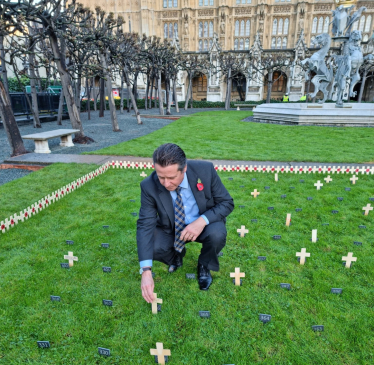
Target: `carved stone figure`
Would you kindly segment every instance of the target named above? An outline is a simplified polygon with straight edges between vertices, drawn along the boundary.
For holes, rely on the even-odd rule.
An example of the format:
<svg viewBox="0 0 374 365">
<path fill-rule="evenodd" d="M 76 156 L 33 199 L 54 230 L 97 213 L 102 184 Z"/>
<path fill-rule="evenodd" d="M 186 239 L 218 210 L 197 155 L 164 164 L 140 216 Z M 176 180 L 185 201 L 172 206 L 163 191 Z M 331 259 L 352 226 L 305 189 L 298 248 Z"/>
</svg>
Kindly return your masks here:
<svg viewBox="0 0 374 365">
<path fill-rule="evenodd" d="M 335 78 L 337 82 L 337 101 L 336 106 L 343 106 L 343 94 L 346 87 L 350 80 L 349 95 L 351 97 L 355 97 L 356 93 L 353 89 L 360 79 L 359 70 L 364 60 L 362 50 L 360 44 L 362 38 L 361 31 L 355 30 L 350 35 L 349 40 L 345 43 L 343 51 L 343 55 L 335 56 L 335 59 L 338 67 L 336 73 Z"/>
<path fill-rule="evenodd" d="M 325 61 L 325 57 L 329 50 L 331 42 L 331 38 L 327 33 L 323 33 L 316 36 L 313 42 L 317 45 L 321 46 L 321 49 L 315 53 L 309 58 L 307 58 L 300 62 L 305 71 L 305 80 L 308 81 L 310 80 L 310 73 L 312 70 L 316 74 L 311 81 L 314 85 L 315 89 L 314 93 L 308 95 L 313 98 L 314 98 L 320 90 L 324 94 L 323 99 L 318 102 L 323 103 L 327 98 L 327 87 L 330 83 L 333 76 L 333 72 L 332 68 L 327 68 Z"/>
<path fill-rule="evenodd" d="M 348 28 L 346 34 L 348 37 L 351 33 L 351 30 L 354 23 L 359 20 L 363 12 L 367 10 L 367 8 L 363 6 L 351 16 L 349 17 L 347 27 Z M 352 6 L 351 8 L 353 8 Z"/>
<path fill-rule="evenodd" d="M 225 14 L 223 13 L 221 13 L 220 31 L 220 32 L 223 36 L 225 33 Z"/>
<path fill-rule="evenodd" d="M 184 18 L 184 34 L 187 35 L 188 35 L 189 26 L 188 21 L 188 15 L 186 14 Z"/>
<path fill-rule="evenodd" d="M 347 26 L 348 20 L 348 14 L 347 10 L 349 9 L 350 10 L 352 8 L 344 8 L 341 4 L 337 9 L 332 11 L 333 16 L 332 27 L 332 32 L 334 36 L 340 36 L 344 35 L 344 32 Z"/>
</svg>

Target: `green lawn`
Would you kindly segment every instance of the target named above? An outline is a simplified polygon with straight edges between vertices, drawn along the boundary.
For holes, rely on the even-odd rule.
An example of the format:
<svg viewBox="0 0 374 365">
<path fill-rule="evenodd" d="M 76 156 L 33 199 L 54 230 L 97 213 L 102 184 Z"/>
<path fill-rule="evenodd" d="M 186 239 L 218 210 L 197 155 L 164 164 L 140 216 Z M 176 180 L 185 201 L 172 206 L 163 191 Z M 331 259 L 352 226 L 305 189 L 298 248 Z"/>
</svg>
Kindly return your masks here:
<svg viewBox="0 0 374 365">
<path fill-rule="evenodd" d="M 185 273 L 195 273 L 200 244 L 189 244 L 184 266 L 171 276 L 164 265 L 155 262 L 155 292 L 163 299 L 162 312 L 153 316 L 150 307 L 141 297 L 136 245 L 136 219 L 130 212 L 138 212 L 140 205 L 140 170 L 110 170 L 8 232 L 0 235 L 1 250 L 0 255 L 0 364 L 151 364 L 155 362 L 148 352 L 158 341 L 171 351 L 170 364 L 228 364 L 245 365 L 257 363 L 272 364 L 372 364 L 374 360 L 373 280 L 373 212 L 363 217 L 361 208 L 368 203 L 373 192 L 371 176 L 360 176 L 355 186 L 351 186 L 347 175 L 332 175 L 333 181 L 317 191 L 313 185 L 322 175 L 279 174 L 280 181 L 275 183 L 273 174 L 251 173 L 220 173 L 221 178 L 235 200 L 236 208 L 227 221 L 228 237 L 219 273 L 213 273 L 214 283 L 208 292 L 199 291 L 197 282 L 185 278 Z M 92 166 L 59 165 L 35 172 L 23 179 L 0 187 L 1 203 L 11 199 L 13 207 L 23 208 L 63 185 L 92 170 Z M 229 275 L 237 266 L 246 273 L 242 287 L 235 287 Z M 68 251 L 72 251 L 79 259 L 69 271 L 59 266 Z M 295 256 L 304 246 L 311 255 L 304 266 L 298 264 Z M 342 258 L 351 251 L 358 260 L 350 269 L 342 267 Z M 113 355 L 107 359 L 98 355 L 97 347 L 109 348 Z M 264 325 L 257 319 L 260 313 L 273 315 L 271 322 Z M 250 231 L 243 239 L 239 237 L 235 230 L 244 224 Z M 37 349 L 37 340 L 50 340 L 51 349 Z M 210 310 L 211 319 L 199 319 L 198 310 Z M 318 229 L 318 243 L 310 242 L 312 229 Z M 325 332 L 312 332 L 311 325 L 325 325 Z M 286 213 L 292 213 L 292 226 L 285 227 Z M 344 288 L 341 295 L 330 294 L 331 287 Z M 288 291 L 279 287 L 280 282 L 291 283 L 292 289 Z M 102 299 L 113 299 L 113 307 L 102 306 Z M 27 196 L 23 192 L 28 187 L 41 187 Z M 50 295 L 61 295 L 61 302 L 50 302 Z M 250 194 L 256 187 L 261 193 L 256 200 Z M 101 266 L 111 266 L 112 273 L 104 274 Z M 56 174 L 60 172 L 62 181 L 56 187 Z M 257 255 L 267 256 L 266 261 L 258 261 Z M 100 246 L 103 242 L 111 244 L 108 250 Z M 66 239 L 74 240 L 73 247 L 65 243 Z M 281 240 L 273 240 L 272 235 L 282 235 Z M 354 246 L 354 241 L 362 241 L 362 246 Z M 2 209 L 0 220 L 7 216 Z M 14 212 L 8 206 L 5 212 Z M 362 223 L 367 229 L 358 229 Z M 339 214 L 330 213 L 335 208 Z M 344 191 L 350 185 L 352 191 Z"/>
<path fill-rule="evenodd" d="M 291 126 L 241 122 L 246 117 L 252 115 L 252 112 L 244 111 L 237 111 L 213 112 L 208 111 L 186 116 L 161 129 L 142 137 L 92 152 L 90 154 L 117 155 L 129 155 L 147 157 L 151 157 L 154 150 L 162 143 L 171 142 L 180 145 L 190 159 L 216 159 L 239 160 L 282 161 L 337 162 L 352 163 L 360 163 L 374 161 L 374 151 L 372 144 L 374 129 L 361 127 L 353 128 L 302 126 Z M 146 120 L 145 123 L 152 123 Z"/>
</svg>

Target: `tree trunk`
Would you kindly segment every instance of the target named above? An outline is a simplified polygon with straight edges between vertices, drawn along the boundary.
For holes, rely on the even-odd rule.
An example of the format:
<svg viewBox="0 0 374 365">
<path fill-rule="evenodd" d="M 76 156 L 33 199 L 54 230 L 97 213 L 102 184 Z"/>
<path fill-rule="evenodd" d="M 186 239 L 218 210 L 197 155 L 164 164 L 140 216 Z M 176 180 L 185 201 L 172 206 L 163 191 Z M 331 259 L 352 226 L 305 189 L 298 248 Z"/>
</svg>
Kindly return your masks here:
<svg viewBox="0 0 374 365">
<path fill-rule="evenodd" d="M 225 110 L 228 110 L 230 108 L 231 96 L 231 85 L 232 81 L 231 72 L 231 68 L 229 68 L 227 78 L 227 88 L 225 104 Z"/>
<path fill-rule="evenodd" d="M 35 71 L 34 66 L 35 56 L 32 49 L 31 49 L 31 53 L 29 55 L 29 66 L 30 80 L 31 94 L 32 104 L 33 122 L 34 128 L 41 128 L 41 125 L 39 117 L 39 111 L 37 98 L 36 79 Z"/>
<path fill-rule="evenodd" d="M 158 73 L 158 84 L 159 108 L 160 115 L 164 115 L 163 98 L 161 84 L 161 70 L 159 70 Z"/>
<path fill-rule="evenodd" d="M 147 73 L 147 81 L 146 88 L 145 103 L 145 110 L 149 109 L 148 108 L 148 100 L 149 88 L 149 84 L 150 80 L 149 77 L 149 73 Z"/>
<path fill-rule="evenodd" d="M 123 94 L 124 78 L 123 71 L 121 74 L 120 88 L 121 86 L 120 93 L 120 114 L 124 114 L 123 107 L 123 100 L 124 102 Z"/>
<path fill-rule="evenodd" d="M 92 82 L 93 88 L 92 86 L 93 91 L 93 95 L 94 107 L 94 111 L 97 111 L 97 98 L 98 94 L 97 93 L 95 81 L 95 77 L 92 78 Z"/>
<path fill-rule="evenodd" d="M 188 77 L 189 83 L 186 94 L 186 98 L 185 103 L 184 110 L 187 110 L 190 97 L 190 89 L 192 89 L 192 85 L 191 80 L 190 73 L 188 73 Z"/>
<path fill-rule="evenodd" d="M 359 92 L 358 103 L 361 103 L 365 85 L 367 77 L 368 70 L 366 69 L 365 68 L 361 84 L 360 90 Z"/>
<path fill-rule="evenodd" d="M 273 78 L 273 71 L 271 71 L 273 70 L 269 71 L 268 76 L 268 87 L 267 94 L 266 103 L 270 103 L 271 97 L 272 86 Z"/>
<path fill-rule="evenodd" d="M 63 90 L 61 90 L 60 95 L 59 102 L 59 106 L 57 120 L 57 125 L 62 125 L 62 117 L 63 111 L 64 95 Z"/>
<path fill-rule="evenodd" d="M 165 86 L 166 92 L 167 108 L 166 115 L 171 115 L 171 104 L 170 95 L 170 80 L 167 78 L 165 78 Z"/>
<path fill-rule="evenodd" d="M 87 106 L 88 120 L 91 120 L 91 115 L 90 111 L 91 113 L 90 104 L 91 99 L 90 96 L 91 92 L 89 91 L 91 91 L 89 87 L 88 79 L 86 76 L 86 84 L 87 100 L 87 104 L 86 104 Z"/>
<path fill-rule="evenodd" d="M 1 66 L 2 64 L 1 71 L 1 77 L 3 84 L 4 87 L 8 95 L 9 95 L 9 89 L 7 72 L 5 60 L 4 40 L 4 36 L 0 36 L 0 52 Z"/>
<path fill-rule="evenodd" d="M 100 57 L 102 66 L 104 71 L 104 74 L 106 78 L 106 86 L 108 94 L 109 106 L 110 111 L 113 130 L 114 132 L 118 132 L 120 131 L 117 118 L 116 111 L 115 103 L 112 90 L 112 84 L 110 72 L 109 72 L 107 64 L 106 55 L 100 53 Z"/>
<path fill-rule="evenodd" d="M 152 80 L 150 94 L 149 105 L 149 109 L 153 108 L 152 107 L 152 100 L 154 89 L 154 77 L 152 77 Z"/>
<path fill-rule="evenodd" d="M 104 117 L 104 112 L 105 94 L 105 88 L 104 79 L 102 78 L 100 78 L 100 88 L 99 92 L 100 94 L 100 106 L 99 117 Z"/>
<path fill-rule="evenodd" d="M 64 60 L 63 60 L 58 44 L 58 40 L 56 34 L 51 30 L 49 36 L 51 46 L 54 56 L 56 65 L 59 72 L 63 90 L 65 97 L 67 105 L 69 115 L 71 123 L 73 128 L 81 131 L 77 133 L 75 135 L 76 138 L 85 137 L 83 130 L 83 128 L 78 110 L 74 100 L 74 95 L 69 74 L 67 73 Z"/>
<path fill-rule="evenodd" d="M 15 156 L 24 154 L 29 152 L 25 148 L 19 130 L 18 126 L 13 113 L 9 96 L 2 82 L 0 80 L 0 114 L 7 137 L 12 150 L 11 156 Z"/>
<path fill-rule="evenodd" d="M 179 112 L 179 107 L 177 98 L 176 81 L 176 76 L 173 80 L 173 93 L 175 106 L 175 110 L 178 114 Z"/>
<path fill-rule="evenodd" d="M 143 124 L 141 120 L 139 111 L 137 107 L 136 101 L 131 89 L 131 85 L 129 77 L 126 70 L 124 70 L 124 76 L 128 91 L 128 94 L 130 94 L 131 99 L 134 109 L 135 114 L 137 121 L 138 124 Z"/>
<path fill-rule="evenodd" d="M 81 98 L 82 80 L 82 70 L 81 72 L 82 67 L 80 65 L 78 68 L 78 73 L 76 83 L 76 102 L 77 108 L 80 114 L 81 108 Z"/>
</svg>

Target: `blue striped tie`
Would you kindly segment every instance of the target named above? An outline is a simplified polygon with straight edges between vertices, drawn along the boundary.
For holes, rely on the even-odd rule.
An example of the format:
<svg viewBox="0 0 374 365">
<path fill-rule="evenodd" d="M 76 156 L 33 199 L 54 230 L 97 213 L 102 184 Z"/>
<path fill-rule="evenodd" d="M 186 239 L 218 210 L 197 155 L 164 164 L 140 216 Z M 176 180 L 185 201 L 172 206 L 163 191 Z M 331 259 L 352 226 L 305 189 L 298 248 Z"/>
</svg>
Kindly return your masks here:
<svg viewBox="0 0 374 365">
<path fill-rule="evenodd" d="M 175 201 L 174 209 L 175 217 L 175 239 L 174 244 L 175 250 L 181 253 L 183 249 L 185 246 L 185 242 L 180 239 L 180 235 L 186 225 L 185 222 L 185 215 L 182 198 L 180 192 L 182 188 L 181 187 L 177 187 L 176 191 L 177 195 L 177 197 Z"/>
</svg>

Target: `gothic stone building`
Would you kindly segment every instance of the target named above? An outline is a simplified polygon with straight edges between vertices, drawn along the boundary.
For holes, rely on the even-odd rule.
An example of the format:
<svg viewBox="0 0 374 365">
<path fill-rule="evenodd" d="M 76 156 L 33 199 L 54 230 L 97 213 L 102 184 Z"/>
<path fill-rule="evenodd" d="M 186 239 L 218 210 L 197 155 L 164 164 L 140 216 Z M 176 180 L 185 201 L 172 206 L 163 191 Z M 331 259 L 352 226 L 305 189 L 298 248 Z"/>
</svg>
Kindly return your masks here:
<svg viewBox="0 0 374 365">
<path fill-rule="evenodd" d="M 125 29 L 141 34 L 154 35 L 163 38 L 178 38 L 182 51 L 195 52 L 213 52 L 214 34 L 217 34 L 218 43 L 222 50 L 236 50 L 238 54 L 249 51 L 254 45 L 257 32 L 261 50 L 266 54 L 280 53 L 295 60 L 295 53 L 313 52 L 313 48 L 308 50 L 315 35 L 325 32 L 331 33 L 332 10 L 337 8 L 339 0 L 80 0 L 84 5 L 92 7 L 99 6 L 108 12 L 112 11 L 126 19 Z M 193 79 L 193 96 L 195 100 L 224 100 L 226 85 L 222 79 L 215 80 L 216 85 L 212 85 L 209 75 L 203 75 Z M 372 52 L 371 40 L 374 24 L 374 0 L 346 0 L 345 3 L 354 2 L 357 9 L 364 5 L 367 9 L 353 28 L 362 31 L 362 43 L 366 52 Z M 273 77 L 277 80 L 272 86 L 272 98 L 280 98 L 286 91 L 290 93 L 290 100 L 296 100 L 305 93 L 305 84 L 302 79 L 291 79 L 295 71 L 289 70 L 287 76 L 281 77 L 275 73 Z M 232 96 L 233 100 L 243 99 L 243 94 L 246 100 L 260 100 L 266 97 L 267 89 L 265 80 L 255 84 L 249 80 L 245 87 L 245 94 L 240 92 L 234 83 Z M 186 88 L 186 75 L 180 75 L 179 83 L 183 86 L 178 89 L 178 98 L 184 99 Z M 363 100 L 374 97 L 367 86 L 365 91 Z M 337 52 L 340 44 L 331 43 Z M 368 84 L 374 81 L 368 79 Z"/>
</svg>

